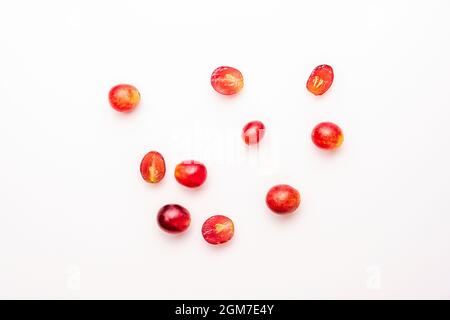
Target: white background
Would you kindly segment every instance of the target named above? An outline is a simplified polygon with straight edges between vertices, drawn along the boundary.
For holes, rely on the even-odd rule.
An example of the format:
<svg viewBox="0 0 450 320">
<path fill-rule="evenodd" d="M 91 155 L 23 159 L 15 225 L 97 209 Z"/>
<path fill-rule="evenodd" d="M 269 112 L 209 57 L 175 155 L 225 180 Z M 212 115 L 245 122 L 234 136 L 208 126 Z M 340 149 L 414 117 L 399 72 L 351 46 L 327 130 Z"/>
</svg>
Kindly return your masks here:
<svg viewBox="0 0 450 320">
<path fill-rule="evenodd" d="M 0 147 L 0 298 L 241 298 L 450 298 L 450 134 L 448 125 L 450 118 L 450 1 L 438 1 L 211 1 L 3 1 L 0 5 Z M 266 190 L 280 182 L 298 187 L 302 196 L 301 210 L 289 217 L 274 216 L 265 206 Z M 191 229 L 181 236 L 166 235 L 155 224 L 156 211 L 166 203 L 180 203 L 192 213 Z M 202 221 L 214 214 L 224 214 L 234 219 L 236 232 L 232 242 L 220 247 L 211 247 L 201 238 Z M 212 90 L 209 81 L 212 70 L 223 64 L 241 69 L 246 86 L 237 97 L 222 97 Z M 329 153 L 316 149 L 310 139 L 310 131 L 319 121 L 336 121 L 346 136 L 341 151 Z M 141 90 L 142 104 L 131 114 L 118 114 L 107 104 L 108 90 L 117 83 L 131 83 Z M 199 190 L 189 190 L 176 183 L 172 173 L 177 162 L 193 158 L 207 164 L 208 180 Z M 168 171 L 162 183 L 150 186 L 140 178 L 139 165 L 143 154 L 156 149 L 165 156 Z M 304 87 L 312 68 L 324 62 L 333 66 L 336 81 L 323 97 L 314 97 Z M 262 120 L 268 129 L 259 148 L 246 148 L 239 135 L 243 125 L 250 120 Z"/>
</svg>

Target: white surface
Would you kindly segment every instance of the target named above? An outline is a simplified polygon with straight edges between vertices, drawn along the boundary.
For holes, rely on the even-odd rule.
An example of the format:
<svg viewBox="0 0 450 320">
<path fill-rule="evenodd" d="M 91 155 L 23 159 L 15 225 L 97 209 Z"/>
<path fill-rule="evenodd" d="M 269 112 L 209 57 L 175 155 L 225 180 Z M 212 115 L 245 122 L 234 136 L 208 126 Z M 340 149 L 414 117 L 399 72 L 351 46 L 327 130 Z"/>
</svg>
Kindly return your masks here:
<svg viewBox="0 0 450 320">
<path fill-rule="evenodd" d="M 450 1 L 110 1 L 76 1 L 3 1 L 0 5 L 0 83 L 1 103 L 0 131 L 1 153 L 0 178 L 0 298 L 450 298 L 450 160 L 449 145 Z M 302 193 L 301 211 L 290 217 L 273 216 L 264 205 L 265 193 L 273 184 L 290 183 Z M 167 203 L 180 203 L 190 210 L 193 220 L 190 230 L 180 237 L 167 235 L 159 230 L 154 219 L 158 208 Z M 234 240 L 224 247 L 206 245 L 199 231 L 204 220 L 215 213 L 231 216 L 237 226 Z M 245 76 L 245 88 L 239 96 L 228 98 L 215 94 L 208 81 L 213 68 L 225 64 L 239 68 Z M 334 154 L 318 151 L 309 140 L 312 126 L 326 119 L 338 123 L 346 133 L 343 148 Z M 177 162 L 191 158 L 204 162 L 210 172 L 206 183 L 200 190 L 186 190 L 173 179 L 173 169 Z M 132 114 L 118 114 L 107 103 L 107 92 L 116 83 L 132 83 L 140 89 L 143 104 Z M 158 150 L 165 156 L 168 172 L 162 184 L 151 186 L 142 181 L 138 168 L 142 157 L 148 150 Z M 334 66 L 336 80 L 328 93 L 318 99 L 307 92 L 304 84 L 313 67 L 324 62 Z M 245 122 L 257 119 L 265 123 L 268 131 L 259 149 L 246 149 L 239 136 Z"/>
</svg>

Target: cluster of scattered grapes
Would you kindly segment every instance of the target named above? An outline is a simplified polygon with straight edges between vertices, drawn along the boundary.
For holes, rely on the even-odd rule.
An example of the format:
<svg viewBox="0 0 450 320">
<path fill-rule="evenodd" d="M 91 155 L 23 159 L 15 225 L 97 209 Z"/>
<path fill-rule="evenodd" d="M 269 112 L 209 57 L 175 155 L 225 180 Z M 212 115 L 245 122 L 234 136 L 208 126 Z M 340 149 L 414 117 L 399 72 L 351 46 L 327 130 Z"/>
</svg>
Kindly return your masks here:
<svg viewBox="0 0 450 320">
<path fill-rule="evenodd" d="M 301 199 L 300 194 L 296 188 L 286 184 L 282 184 L 271 187 L 266 196 L 266 205 L 276 214 L 287 214 L 295 212 L 299 207 Z M 187 230 L 191 221 L 191 215 L 187 209 L 177 204 L 167 204 L 160 209 L 157 215 L 157 221 L 162 230 L 171 233 L 180 233 Z M 211 83 L 214 90 L 223 95 L 233 95 L 241 91 L 244 85 L 243 77 L 240 71 L 231 67 L 222 66 L 214 70 L 211 76 Z M 215 245 L 229 241 L 234 236 L 234 225 L 231 219 L 222 215 L 216 215 L 207 219 L 202 226 L 202 235 L 208 243 Z M 179 183 L 188 188 L 198 188 L 204 183 L 207 177 L 207 170 L 205 165 L 198 161 L 188 160 L 178 164 L 174 171 L 174 176 Z M 313 129 L 311 137 L 314 144 L 321 149 L 330 150 L 338 148 L 343 143 L 343 132 L 336 124 L 329 122 L 321 122 Z M 130 112 L 140 103 L 140 93 L 134 86 L 127 84 L 121 84 L 112 88 L 109 93 L 109 100 L 112 107 L 119 112 Z M 158 183 L 164 178 L 166 170 L 165 160 L 158 151 L 150 151 L 143 158 L 140 167 L 142 178 L 148 183 Z M 333 69 L 328 65 L 320 65 L 315 68 L 307 80 L 306 88 L 314 95 L 322 95 L 330 88 L 334 79 Z M 258 144 L 264 136 L 266 130 L 264 124 L 259 121 L 251 121 L 245 125 L 242 131 L 242 139 L 248 146 Z"/>
</svg>

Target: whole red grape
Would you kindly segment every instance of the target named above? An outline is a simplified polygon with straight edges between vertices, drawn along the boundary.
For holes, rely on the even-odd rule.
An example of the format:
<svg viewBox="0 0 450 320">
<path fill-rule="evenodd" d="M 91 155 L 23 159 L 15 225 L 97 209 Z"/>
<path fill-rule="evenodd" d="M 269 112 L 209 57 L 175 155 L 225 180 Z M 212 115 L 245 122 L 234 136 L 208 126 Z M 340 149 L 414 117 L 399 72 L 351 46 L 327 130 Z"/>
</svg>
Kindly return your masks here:
<svg viewBox="0 0 450 320">
<path fill-rule="evenodd" d="M 175 169 L 175 177 L 178 182 L 183 185 L 187 187 L 194 188 L 198 187 L 204 183 L 206 179 L 207 175 L 207 170 L 204 164 L 194 160 L 187 160 L 189 161 L 184 161 L 178 164 Z"/>
<path fill-rule="evenodd" d="M 285 214 L 294 212 L 299 207 L 301 199 L 300 194 L 295 188 L 289 185 L 285 184 L 281 184 L 272 187 L 268 192 L 266 196 L 266 203 L 269 208 L 274 212 L 278 214 Z"/>
<path fill-rule="evenodd" d="M 177 204 L 169 204 L 162 207 L 158 212 L 157 217 L 157 221 L 161 229 L 169 233 L 179 233 L 185 231 L 189 226 L 191 221 L 190 214 L 187 209 Z"/>
<path fill-rule="evenodd" d="M 322 149 L 331 150 L 335 149 L 341 146 L 343 142 L 344 138 L 343 133 L 339 126 L 333 123 L 329 122 L 322 122 L 315 126 L 312 132 L 311 137 L 314 144 L 318 147 Z"/>
<path fill-rule="evenodd" d="M 127 84 L 120 84 L 115 86 L 110 90 L 109 95 L 109 101 L 111 106 L 116 110 L 120 112 L 127 112 L 131 111 L 139 104 L 140 100 L 140 94 L 138 90 L 134 86 Z"/>
<path fill-rule="evenodd" d="M 256 144 L 264 137 L 265 131 L 265 127 L 263 123 L 259 121 L 251 121 L 245 125 L 242 131 L 242 137 L 244 141 L 247 145 Z"/>
</svg>

